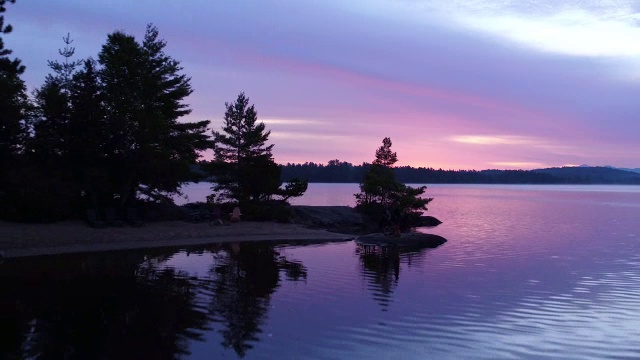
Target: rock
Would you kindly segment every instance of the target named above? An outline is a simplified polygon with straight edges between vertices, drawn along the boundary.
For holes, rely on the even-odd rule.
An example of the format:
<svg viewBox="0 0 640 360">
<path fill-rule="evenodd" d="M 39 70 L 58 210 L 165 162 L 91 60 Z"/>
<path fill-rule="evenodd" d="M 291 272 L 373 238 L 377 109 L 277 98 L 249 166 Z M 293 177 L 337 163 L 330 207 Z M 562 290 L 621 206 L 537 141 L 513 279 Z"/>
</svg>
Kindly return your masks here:
<svg viewBox="0 0 640 360">
<path fill-rule="evenodd" d="M 432 216 L 428 216 L 422 215 L 419 219 L 415 225 L 415 227 L 434 227 L 442 223 L 441 221 L 436 218 Z"/>
<path fill-rule="evenodd" d="M 293 212 L 293 222 L 315 228 L 321 228 L 336 232 L 356 234 L 360 233 L 364 230 L 373 226 L 363 215 L 357 212 L 354 208 L 346 206 L 292 206 Z"/>
<path fill-rule="evenodd" d="M 345 206 L 305 206 L 297 205 L 292 207 L 293 211 L 293 222 L 315 228 L 322 228 L 330 231 L 353 234 L 361 234 L 379 229 L 378 225 L 369 220 L 364 216 L 351 207 Z M 432 216 L 421 216 L 417 223 L 413 227 L 435 227 L 443 222 Z"/>
</svg>

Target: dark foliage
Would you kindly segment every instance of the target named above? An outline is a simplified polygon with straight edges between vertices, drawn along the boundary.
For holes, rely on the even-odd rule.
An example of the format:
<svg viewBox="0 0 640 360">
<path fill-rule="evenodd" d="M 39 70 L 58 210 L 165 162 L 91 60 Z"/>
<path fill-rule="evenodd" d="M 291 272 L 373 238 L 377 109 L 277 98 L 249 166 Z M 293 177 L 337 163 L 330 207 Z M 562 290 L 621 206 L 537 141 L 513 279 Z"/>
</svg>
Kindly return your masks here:
<svg viewBox="0 0 640 360">
<path fill-rule="evenodd" d="M 16 58 L 12 59 L 8 56 L 12 54 L 12 50 L 4 48 L 4 40 L 0 36 L 0 72 L 12 73 L 16 75 L 20 75 L 25 71 L 25 67 L 21 64 L 21 60 Z M 15 0 L 0 0 L 0 34 L 8 34 L 12 32 L 13 28 L 10 24 L 5 24 L 5 19 L 3 14 L 6 12 L 6 5 L 15 3 Z"/>
<path fill-rule="evenodd" d="M 0 85 L 7 90 L 0 103 L 3 116 L 0 128 L 0 145 L 2 152 L 0 163 L 0 194 L 3 198 L 0 216 L 13 220 L 52 221 L 85 214 L 85 209 L 130 208 L 139 200 L 167 201 L 169 195 L 178 192 L 181 184 L 195 178 L 192 169 L 203 150 L 210 148 L 211 143 L 206 131 L 209 121 L 179 122 L 179 118 L 191 112 L 184 100 L 192 91 L 189 78 L 183 74 L 179 63 L 164 52 L 166 43 L 159 38 L 157 29 L 150 24 L 141 43 L 133 37 L 118 31 L 109 35 L 97 59 L 73 60 L 74 50 L 69 34 L 63 38 L 65 47 L 59 51 L 64 61 L 48 61 L 52 72 L 35 92 L 33 105 L 28 103 L 23 84 L 17 76 L 21 68 L 1 72 Z"/>
<path fill-rule="evenodd" d="M 192 112 L 183 101 L 192 91 L 189 78 L 179 73 L 182 69 L 179 62 L 164 53 L 165 42 L 158 38 L 158 30 L 149 24 L 141 45 L 132 36 L 119 32 L 109 35 L 98 57 L 100 65 L 99 78 L 102 85 L 106 120 L 110 131 L 105 139 L 106 161 L 110 169 L 109 176 L 118 205 L 124 205 L 134 200 L 140 192 L 152 197 L 166 195 L 177 191 L 181 183 L 191 179 L 190 165 L 196 162 L 199 156 L 198 152 L 211 146 L 205 131 L 210 121 L 202 121 L 193 123 L 177 122 L 178 118 Z"/>
<path fill-rule="evenodd" d="M 213 176 L 215 183 L 212 189 L 215 195 L 211 197 L 214 201 L 222 202 L 235 201 L 245 208 L 244 212 L 255 219 L 263 220 L 274 219 L 273 215 L 268 218 L 269 210 L 276 204 L 285 204 L 290 197 L 300 196 L 306 191 L 307 185 L 306 181 L 293 179 L 282 188 L 281 169 L 273 160 L 272 152 L 273 144 L 267 144 L 270 133 L 262 122 L 257 122 L 257 114 L 254 105 L 250 105 L 249 100 L 244 93 L 240 93 L 234 103 L 225 103 L 226 109 L 222 131 L 213 131 L 214 159 L 211 163 L 204 163 L 203 167 Z"/>
<path fill-rule="evenodd" d="M 133 353 L 152 359 L 165 359 L 182 358 L 190 354 L 189 341 L 204 341 L 202 333 L 209 329 L 210 320 L 206 311 L 198 307 L 197 291 L 200 285 L 186 273 L 156 265 L 167 258 L 161 253 L 128 251 L 117 255 L 105 253 L 31 259 L 27 267 L 24 262 L 6 263 L 0 274 L 3 291 L 0 296 L 0 328 L 3 334 L 0 346 L 4 359 L 131 359 Z"/>
<path fill-rule="evenodd" d="M 363 181 L 360 185 L 360 193 L 356 194 L 356 209 L 364 214 L 368 215 L 372 220 L 379 224 L 383 231 L 391 231 L 396 232 L 409 230 L 422 214 L 428 203 L 433 199 L 420 197 L 427 190 L 425 186 L 414 188 L 397 181 L 392 167 L 397 161 L 397 154 L 391 151 L 391 138 L 385 138 L 381 147 L 377 149 L 375 160 L 364 175 Z"/>
<path fill-rule="evenodd" d="M 29 133 L 28 121 L 30 108 L 26 91 L 26 87 L 20 75 L 26 70 L 19 59 L 10 57 L 12 51 L 4 46 L 3 36 L 12 32 L 12 26 L 5 23 L 6 4 L 15 3 L 15 0 L 0 0 L 0 216 L 7 218 L 14 218 L 20 213 L 13 205 L 21 195 L 20 190 L 24 182 L 25 178 L 21 170 L 24 166 L 25 154 L 25 146 Z"/>
</svg>

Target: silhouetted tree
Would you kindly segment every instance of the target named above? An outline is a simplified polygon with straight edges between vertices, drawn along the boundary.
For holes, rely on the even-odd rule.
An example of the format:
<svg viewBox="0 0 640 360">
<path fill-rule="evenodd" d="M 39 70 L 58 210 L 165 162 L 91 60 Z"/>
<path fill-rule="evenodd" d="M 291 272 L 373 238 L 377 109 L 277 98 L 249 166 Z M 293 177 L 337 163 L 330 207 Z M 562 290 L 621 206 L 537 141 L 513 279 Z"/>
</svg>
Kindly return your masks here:
<svg viewBox="0 0 640 360">
<path fill-rule="evenodd" d="M 4 42 L 2 36 L 0 36 L 0 174 L 6 174 L 8 168 L 6 167 L 16 154 L 20 153 L 24 142 L 25 130 L 25 114 L 27 102 L 26 89 L 25 85 L 19 76 L 24 72 L 25 68 L 19 59 L 11 59 L 12 50 L 4 48 Z M 0 34 L 8 34 L 12 32 L 12 26 L 5 23 L 4 13 L 6 10 L 5 4 L 10 3 L 14 3 L 16 0 L 0 0 Z"/>
<path fill-rule="evenodd" d="M 44 84 L 34 92 L 35 105 L 33 135 L 29 142 L 31 168 L 29 168 L 30 184 L 23 200 L 23 205 L 32 207 L 26 212 L 36 215 L 36 219 L 51 220 L 68 217 L 83 210 L 82 195 L 88 193 L 83 169 L 87 166 L 96 166 L 101 163 L 95 156 L 95 149 L 100 149 L 104 141 L 102 137 L 95 136 L 96 133 L 104 134 L 102 125 L 95 114 L 103 114 L 102 102 L 98 100 L 99 86 L 94 60 L 89 59 L 84 61 L 72 60 L 75 50 L 71 45 L 73 41 L 68 33 L 63 39 L 65 46 L 58 53 L 64 58 L 63 62 L 52 60 L 47 62 L 52 71 L 46 78 Z M 80 71 L 76 70 L 80 65 L 84 65 Z M 92 112 L 90 118 L 87 111 Z"/>
<path fill-rule="evenodd" d="M 373 164 L 376 165 L 387 168 L 391 168 L 397 161 L 397 154 L 391 150 L 392 143 L 390 138 L 383 138 L 383 145 L 376 150 L 376 157 Z"/>
<path fill-rule="evenodd" d="M 0 217 L 13 218 L 19 217 L 16 205 L 19 200 L 20 192 L 25 180 L 22 169 L 24 161 L 25 146 L 29 133 L 29 116 L 30 106 L 26 91 L 26 87 L 20 75 L 26 70 L 19 59 L 10 57 L 12 51 L 4 47 L 4 41 L 1 35 L 12 33 L 12 26 L 5 23 L 4 13 L 6 12 L 6 4 L 15 3 L 15 0 L 0 0 Z"/>
<path fill-rule="evenodd" d="M 12 54 L 12 50 L 4 48 L 4 40 L 0 36 L 0 71 L 14 74 L 19 75 L 23 73 L 25 69 L 20 60 L 16 58 L 12 59 L 8 56 Z M 0 0 L 0 34 L 8 34 L 12 32 L 13 28 L 9 23 L 5 25 L 4 20 L 4 15 L 2 14 L 6 12 L 6 3 L 15 3 L 15 0 Z"/>
<path fill-rule="evenodd" d="M 20 162 L 20 158 L 24 153 L 24 146 L 28 136 L 28 132 L 27 121 L 29 105 L 25 84 L 17 73 L 0 69 L 0 203 L 0 207 L 7 206 L 9 201 L 5 196 L 14 191 L 14 186 L 20 182 L 16 172 Z"/>
<path fill-rule="evenodd" d="M 427 190 L 425 186 L 413 188 L 397 181 L 392 167 L 397 161 L 397 154 L 391 151 L 391 138 L 384 138 L 382 146 L 376 150 L 376 158 L 365 174 L 360 187 L 361 192 L 355 195 L 357 204 L 355 209 L 369 216 L 383 227 L 388 226 L 398 231 L 407 231 L 427 207 L 425 206 L 433 199 L 419 197 Z"/>
<path fill-rule="evenodd" d="M 192 91 L 189 78 L 181 73 L 180 63 L 163 52 L 167 42 L 158 38 L 158 29 L 149 24 L 140 45 L 134 37 L 118 31 L 110 34 L 98 57 L 100 65 L 99 78 L 102 85 L 106 123 L 109 130 L 105 143 L 105 147 L 111 172 L 110 179 L 113 185 L 117 205 L 129 204 L 140 192 L 152 197 L 160 197 L 177 191 L 182 183 L 192 178 L 190 166 L 200 157 L 199 152 L 210 147 L 210 142 L 205 132 L 210 121 L 188 122 L 178 122 L 179 118 L 192 112 L 184 100 Z"/>
<path fill-rule="evenodd" d="M 24 67 L 19 59 L 12 59 L 8 56 L 13 52 L 9 49 L 5 48 L 2 36 L 0 36 L 0 192 L 2 192 L 5 185 L 3 179 L 9 170 L 9 165 L 13 163 L 17 154 L 21 152 L 25 134 L 25 111 L 27 100 L 25 83 L 19 77 L 24 71 Z M 8 34 L 12 32 L 12 26 L 5 23 L 4 13 L 6 10 L 5 4 L 10 3 L 14 3 L 16 0 L 0 0 L 0 34 Z"/>
<path fill-rule="evenodd" d="M 109 129 L 105 116 L 104 101 L 104 94 L 98 76 L 97 63 L 92 59 L 88 59 L 83 62 L 83 68 L 74 74 L 70 94 L 71 109 L 69 131 L 69 161 L 72 165 L 73 178 L 86 200 L 85 206 L 96 208 L 107 201 L 112 191 L 109 181 L 109 169 L 107 165 L 107 145 L 105 141 L 108 137 Z"/>
<path fill-rule="evenodd" d="M 266 131 L 264 122 L 257 122 L 257 115 L 254 105 L 249 105 L 249 99 L 244 93 L 240 93 L 234 103 L 225 103 L 226 110 L 222 132 L 213 130 L 214 154 L 214 164 L 213 171 L 216 178 L 216 183 L 213 189 L 223 199 L 234 199 L 244 204 L 252 200 L 262 200 L 262 198 L 274 193 L 279 185 L 279 178 L 274 179 L 275 171 L 269 166 L 273 161 L 272 152 L 273 144 L 266 145 L 270 131 Z M 268 172 L 260 179 L 252 179 L 252 169 L 259 166 Z"/>
<path fill-rule="evenodd" d="M 69 34 L 62 39 L 66 46 L 59 50 L 59 54 L 64 58 L 63 62 L 49 60 L 48 65 L 53 72 L 46 77 L 43 85 L 33 93 L 36 102 L 35 137 L 32 142 L 33 152 L 44 163 L 56 167 L 69 165 L 70 141 L 69 131 L 71 112 L 71 89 L 73 85 L 72 79 L 77 66 L 82 62 L 78 60 L 71 60 L 75 52 L 75 48 L 71 47 L 72 41 Z"/>
<path fill-rule="evenodd" d="M 24 82 L 21 80 L 18 74 L 0 70 L 0 174 L 6 174 L 10 167 L 8 167 L 15 159 L 18 154 L 22 154 L 24 149 L 24 145 L 28 135 L 26 122 L 27 118 L 27 111 L 29 105 Z"/>
<path fill-rule="evenodd" d="M 225 103 L 226 109 L 222 131 L 213 131 L 214 153 L 214 160 L 209 170 L 215 177 L 215 184 L 212 189 L 220 200 L 235 200 L 242 204 L 270 201 L 277 195 L 282 201 L 295 196 L 301 196 L 307 188 L 307 182 L 294 179 L 282 189 L 281 169 L 273 160 L 272 152 L 273 144 L 267 144 L 270 131 L 266 130 L 265 124 L 257 121 L 257 114 L 254 105 L 249 105 L 249 99 L 244 93 L 240 93 L 234 103 Z"/>
</svg>

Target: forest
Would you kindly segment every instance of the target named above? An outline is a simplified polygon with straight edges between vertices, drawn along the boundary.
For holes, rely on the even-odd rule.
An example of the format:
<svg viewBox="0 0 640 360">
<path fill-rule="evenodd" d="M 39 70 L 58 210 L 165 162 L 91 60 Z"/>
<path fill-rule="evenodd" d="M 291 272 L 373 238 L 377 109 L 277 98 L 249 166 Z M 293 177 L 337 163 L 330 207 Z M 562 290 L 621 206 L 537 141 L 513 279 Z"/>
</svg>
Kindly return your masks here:
<svg viewBox="0 0 640 360">
<path fill-rule="evenodd" d="M 171 196 L 179 192 L 182 184 L 201 179 L 192 169 L 205 150 L 214 150 L 213 164 L 200 170 L 217 180 L 209 200 L 222 204 L 239 203 L 247 209 L 255 208 L 255 204 L 285 204 L 291 196 L 300 196 L 306 189 L 306 182 L 295 180 L 287 184 L 281 183 L 281 169 L 275 162 L 264 124 L 257 121 L 257 111 L 243 92 L 234 101 L 227 103 L 223 126 L 220 131 L 208 129 L 211 120 L 185 121 L 183 117 L 192 112 L 185 100 L 192 92 L 191 82 L 178 61 L 165 52 L 166 43 L 155 26 L 149 23 L 141 40 L 120 30 L 110 33 L 95 58 L 76 59 L 72 35 L 63 36 L 60 50 L 60 59 L 47 61 L 50 71 L 42 84 L 29 93 L 21 75 L 27 70 L 0 39 L 0 219 L 18 221 L 50 222 L 70 218 L 133 214 L 143 205 L 172 202 Z M 14 28 L 5 22 L 4 12 L 16 0 L 0 0 L 0 35 L 10 35 Z"/>
<path fill-rule="evenodd" d="M 527 170 L 446 170 L 420 167 L 400 166 L 393 169 L 398 180 L 403 183 L 420 184 L 432 184 L 436 183 L 451 184 L 589 184 L 620 184 L 635 185 L 640 184 L 640 174 L 635 172 L 607 167 L 569 167 Z M 289 163 L 282 166 L 282 175 L 284 180 L 292 178 L 305 179 L 313 183 L 358 183 L 362 181 L 364 175 L 371 164 L 367 163 L 356 165 L 338 160 L 331 160 L 326 164 L 319 164 L 311 162 L 300 164 Z"/>
</svg>

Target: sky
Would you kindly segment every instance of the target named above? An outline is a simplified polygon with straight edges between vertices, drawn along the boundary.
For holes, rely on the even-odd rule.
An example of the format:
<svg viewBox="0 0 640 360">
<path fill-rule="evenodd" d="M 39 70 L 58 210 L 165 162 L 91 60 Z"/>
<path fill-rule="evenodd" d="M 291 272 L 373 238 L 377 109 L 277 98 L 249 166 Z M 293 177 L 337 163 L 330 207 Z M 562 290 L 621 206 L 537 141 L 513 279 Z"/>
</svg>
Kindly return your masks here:
<svg viewBox="0 0 640 360">
<path fill-rule="evenodd" d="M 28 68 L 23 78 L 30 89 L 40 86 L 48 72 L 47 60 L 58 59 L 63 37 L 70 32 L 78 58 L 96 57 L 108 34 L 119 29 L 140 39 L 147 23 L 154 23 L 167 43 L 166 52 L 182 63 L 184 73 L 191 77 L 194 93 L 186 100 L 194 111 L 183 121 L 212 120 L 211 129 L 221 130 L 225 105 L 244 90 L 270 132 L 277 163 L 327 162 L 333 159 L 354 163 L 371 162 L 384 137 L 390 137 L 401 164 L 448 169 L 526 169 L 587 164 L 640 168 L 640 1 L 577 0 L 346 0 L 195 0 L 185 1 L 135 0 L 19 0 L 5 12 L 6 21 L 14 26 L 14 32 L 2 38 Z"/>
</svg>

